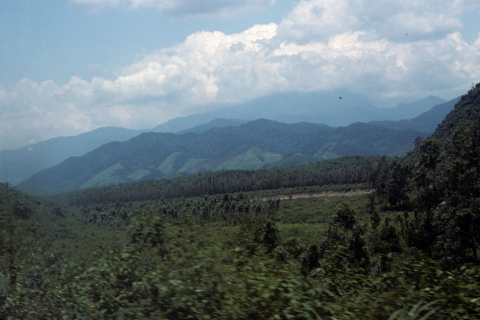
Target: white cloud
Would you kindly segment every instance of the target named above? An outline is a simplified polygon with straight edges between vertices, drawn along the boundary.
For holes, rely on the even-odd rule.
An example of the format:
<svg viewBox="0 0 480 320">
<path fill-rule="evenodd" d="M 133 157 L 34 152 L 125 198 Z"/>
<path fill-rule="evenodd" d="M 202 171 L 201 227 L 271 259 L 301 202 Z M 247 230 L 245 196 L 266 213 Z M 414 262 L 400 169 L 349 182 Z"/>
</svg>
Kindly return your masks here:
<svg viewBox="0 0 480 320">
<path fill-rule="evenodd" d="M 268 25 L 257 25 L 241 33 L 229 35 L 218 32 L 201 32 L 190 35 L 182 44 L 167 49 L 159 50 L 147 56 L 140 61 L 122 70 L 122 74 L 114 81 L 102 81 L 98 84 L 106 91 L 129 100 L 139 96 L 154 98 L 175 96 L 177 101 L 180 105 L 203 104 L 220 101 L 237 101 L 243 99 L 242 95 L 251 96 L 251 90 L 256 91 L 255 86 L 277 86 L 271 73 L 276 71 L 272 66 L 275 62 L 268 62 L 269 42 L 276 34 L 276 24 Z M 263 93 L 267 93 L 273 89 L 265 87 Z"/>
<path fill-rule="evenodd" d="M 405 1 L 378 0 L 374 2 L 370 0 L 301 0 L 279 27 L 279 32 L 290 40 L 302 41 L 319 40 L 327 40 L 330 36 L 341 33 L 361 30 L 368 31 L 372 37 L 390 38 L 395 40 L 410 41 L 414 38 L 443 35 L 453 32 L 462 26 L 461 15 L 468 10 L 479 6 L 479 3 L 473 0 L 439 0 Z M 405 38 L 406 34 L 410 35 L 410 39 Z"/>
<path fill-rule="evenodd" d="M 156 8 L 162 14 L 174 17 L 199 16 L 219 16 L 225 18 L 231 17 L 233 15 L 244 14 L 249 12 L 261 10 L 274 4 L 277 0 L 187 0 L 69 0 L 80 6 L 88 9 L 93 12 L 98 11 L 106 7 L 110 7 L 122 5 L 126 6 L 132 9 L 149 8 Z"/>
<path fill-rule="evenodd" d="M 40 141 L 57 136 L 81 133 L 91 129 L 91 120 L 81 111 L 76 107 L 74 102 L 61 103 L 58 99 L 61 95 L 61 91 L 58 86 L 51 81 L 42 82 L 40 85 L 23 78 L 15 87 L 0 98 L 1 111 L 0 126 L 0 136 L 9 138 L 0 140 L 0 149 L 11 148 L 17 148 L 24 145 Z"/>
</svg>

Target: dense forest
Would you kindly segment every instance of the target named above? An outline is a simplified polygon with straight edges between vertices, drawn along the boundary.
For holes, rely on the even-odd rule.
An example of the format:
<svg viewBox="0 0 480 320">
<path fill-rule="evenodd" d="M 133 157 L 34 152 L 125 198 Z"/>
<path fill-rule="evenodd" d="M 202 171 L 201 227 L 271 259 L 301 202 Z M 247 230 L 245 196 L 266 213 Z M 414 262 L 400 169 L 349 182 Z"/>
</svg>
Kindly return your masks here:
<svg viewBox="0 0 480 320">
<path fill-rule="evenodd" d="M 336 185 L 364 184 L 368 182 L 375 167 L 385 162 L 387 158 L 368 156 L 351 156 L 329 161 L 323 161 L 312 164 L 301 166 L 252 171 L 242 170 L 230 170 L 212 173 L 205 173 L 192 176 L 173 179 L 151 180 L 113 186 L 92 188 L 55 196 L 52 198 L 68 204 L 85 204 L 106 202 L 152 200 L 165 198 L 188 197 L 228 193 L 269 190 L 278 190 L 282 193 L 284 188 L 310 187 Z"/>
<path fill-rule="evenodd" d="M 6 184 L 0 185 L 0 319 L 480 319 L 480 121 L 477 101 L 480 84 L 463 97 L 445 120 L 431 139 L 416 142 L 416 150 L 406 157 L 353 156 L 295 167 L 253 171 L 235 170 L 81 190 L 51 197 L 39 198 L 23 194 Z M 476 117 L 469 123 L 457 114 Z"/>
</svg>

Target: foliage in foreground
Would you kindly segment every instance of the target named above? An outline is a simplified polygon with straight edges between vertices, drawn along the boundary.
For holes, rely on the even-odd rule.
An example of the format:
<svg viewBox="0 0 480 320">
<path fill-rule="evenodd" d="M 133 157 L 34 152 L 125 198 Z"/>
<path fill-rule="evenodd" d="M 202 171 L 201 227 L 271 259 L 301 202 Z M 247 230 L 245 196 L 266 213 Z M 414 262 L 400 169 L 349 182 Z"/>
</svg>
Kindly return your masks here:
<svg viewBox="0 0 480 320">
<path fill-rule="evenodd" d="M 113 250 L 97 251 L 94 259 L 52 259 L 50 263 L 35 267 L 36 260 L 22 250 L 23 246 L 31 246 L 39 232 L 33 223 L 29 202 L 18 195 L 0 199 L 1 234 L 0 319 L 11 319 L 325 319 L 474 319 L 480 316 L 480 270 L 478 263 L 480 172 L 480 119 L 468 129 L 460 126 L 449 141 L 426 140 L 420 147 L 420 157 L 414 165 L 382 159 L 370 174 L 376 193 L 369 195 L 366 210 L 371 214 L 367 223 L 346 203 L 340 205 L 324 226 L 325 233 L 308 243 L 302 243 L 295 238 L 283 238 L 276 223 L 279 203 L 270 199 L 265 203 L 239 195 L 227 195 L 159 203 L 157 207 L 139 204 L 140 212 L 123 217 L 124 205 L 111 204 L 107 206 L 116 212 L 116 218 L 131 221 L 128 230 L 110 221 L 101 206 L 84 211 L 85 227 L 96 228 L 108 226 L 129 237 L 126 245 Z M 239 225 L 236 236 L 220 240 L 208 232 L 213 227 L 202 223 L 217 223 L 223 220 L 232 220 L 224 225 Z M 50 218 L 65 215 L 60 208 L 50 212 Z M 387 211 L 402 209 L 403 213 Z"/>
<path fill-rule="evenodd" d="M 40 269 L 33 268 L 18 278 L 15 284 L 9 284 L 8 278 L 0 278 L 1 318 L 18 319 L 269 319 L 387 319 L 401 314 L 397 310 L 409 309 L 420 301 L 439 303 L 421 309 L 422 317 L 433 310 L 436 319 L 472 319 L 472 315 L 480 314 L 480 268 L 467 265 L 455 273 L 448 273 L 437 262 L 421 257 L 409 257 L 400 262 L 389 254 L 381 256 L 380 269 L 375 275 L 367 274 L 355 258 L 355 248 L 346 244 L 337 243 L 318 253 L 311 246 L 305 249 L 298 259 L 285 259 L 286 252 L 294 256 L 292 244 L 281 242 L 273 224 L 267 220 L 253 222 L 257 229 L 240 229 L 239 238 L 246 240 L 242 243 L 223 244 L 213 241 L 203 227 L 186 220 L 181 225 L 169 225 L 163 216 L 148 211 L 129 227 L 130 244 L 121 250 L 108 252 L 91 264 L 73 262 Z M 331 222 L 332 227 L 349 228 L 342 216 L 348 208 L 343 206 Z M 302 276 L 301 267 L 313 253 L 319 263 Z"/>
</svg>

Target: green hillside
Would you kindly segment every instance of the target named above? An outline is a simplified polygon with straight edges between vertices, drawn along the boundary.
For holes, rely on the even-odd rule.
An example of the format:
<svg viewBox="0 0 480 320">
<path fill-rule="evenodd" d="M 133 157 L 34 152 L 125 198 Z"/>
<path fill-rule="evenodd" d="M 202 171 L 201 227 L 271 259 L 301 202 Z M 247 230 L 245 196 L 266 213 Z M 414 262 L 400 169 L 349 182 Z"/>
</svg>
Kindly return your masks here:
<svg viewBox="0 0 480 320">
<path fill-rule="evenodd" d="M 147 176 L 152 173 L 148 170 L 138 170 L 128 176 L 128 180 L 129 179 L 132 181 L 137 181 L 141 180 L 146 176 Z"/>
<path fill-rule="evenodd" d="M 39 171 L 52 167 L 73 156 L 81 156 L 103 145 L 112 141 L 126 141 L 144 132 L 144 130 L 132 130 L 114 127 L 104 127 L 75 136 L 65 137 L 58 137 L 13 150 L 0 150 L 0 182 L 8 182 L 15 185 L 28 178 Z"/>
<path fill-rule="evenodd" d="M 200 163 L 206 159 L 201 159 L 189 158 L 185 163 L 182 168 L 178 170 L 179 173 L 183 173 L 188 172 L 194 167 L 198 165 Z"/>
<path fill-rule="evenodd" d="M 267 167 L 275 162 L 279 161 L 284 157 L 281 155 L 263 151 L 257 148 L 252 148 L 247 152 L 235 157 L 228 160 L 219 165 L 213 169 L 214 171 L 225 170 L 255 170 L 259 169 L 263 167 Z"/>
<path fill-rule="evenodd" d="M 362 155 L 383 155 L 396 156 L 412 150 L 414 146 L 412 142 L 423 133 L 413 130 L 395 130 L 357 122 L 347 127 L 333 128 L 323 125 L 308 123 L 301 123 L 288 125 L 264 119 L 260 119 L 236 127 L 214 128 L 202 133 L 191 133 L 180 135 L 156 133 L 145 133 L 123 143 L 109 143 L 81 157 L 72 158 L 52 168 L 38 173 L 18 186 L 22 190 L 37 194 L 72 190 L 80 188 L 131 182 L 140 179 L 156 179 L 213 170 L 252 169 L 267 168 L 282 160 L 285 156 L 297 153 L 309 157 L 315 157 L 322 160 L 357 154 Z M 303 161 L 291 161 L 291 165 L 307 163 Z M 290 161 L 283 161 L 284 166 Z"/>
<path fill-rule="evenodd" d="M 89 188 L 99 186 L 103 186 L 121 183 L 123 180 L 119 172 L 125 168 L 119 163 L 118 163 L 102 171 L 96 175 L 79 187 L 82 189 Z"/>
<path fill-rule="evenodd" d="M 171 173 L 176 159 L 180 154 L 180 152 L 175 152 L 170 155 L 170 156 L 166 158 L 162 164 L 157 167 L 157 170 L 161 171 L 164 174 Z"/>
<path fill-rule="evenodd" d="M 437 130 L 432 134 L 431 138 L 437 139 L 444 141 L 453 135 L 453 133 L 460 123 L 462 123 L 468 128 L 477 119 L 480 114 L 480 82 L 466 94 L 461 97 L 460 101 L 456 104 L 454 108 L 444 119 L 438 126 Z"/>
<path fill-rule="evenodd" d="M 322 146 L 318 152 L 314 155 L 314 157 L 325 160 L 334 159 L 339 157 L 333 150 L 334 150 L 336 143 L 326 143 L 326 144 Z"/>
<path fill-rule="evenodd" d="M 278 161 L 277 161 L 270 166 L 273 167 L 288 167 L 305 165 L 317 162 L 320 160 L 317 157 L 313 156 L 306 156 L 299 153 L 293 153 L 295 154 L 291 154 L 287 155 Z"/>
</svg>

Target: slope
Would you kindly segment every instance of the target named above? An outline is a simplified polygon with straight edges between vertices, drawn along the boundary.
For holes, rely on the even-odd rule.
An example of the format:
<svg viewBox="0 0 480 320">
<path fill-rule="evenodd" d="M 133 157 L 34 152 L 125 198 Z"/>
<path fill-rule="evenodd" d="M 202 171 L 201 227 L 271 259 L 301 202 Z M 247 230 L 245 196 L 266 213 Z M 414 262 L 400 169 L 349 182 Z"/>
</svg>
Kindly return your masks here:
<svg viewBox="0 0 480 320">
<path fill-rule="evenodd" d="M 166 133 L 144 133 L 125 142 L 115 142 L 109 143 L 81 157 L 73 157 L 52 168 L 40 172 L 18 185 L 19 189 L 30 193 L 57 192 L 72 190 L 82 187 L 135 181 L 141 179 L 155 179 L 181 172 L 191 173 L 206 170 L 247 168 L 272 166 L 284 156 L 297 153 L 307 156 L 315 156 L 326 144 L 338 156 L 358 154 L 385 155 L 395 155 L 413 148 L 413 140 L 422 133 L 412 130 L 399 131 L 361 123 L 357 123 L 347 127 L 333 128 L 323 125 L 309 123 L 287 124 L 261 119 L 235 127 L 214 128 L 202 133 L 188 133 L 181 135 Z"/>
<path fill-rule="evenodd" d="M 388 120 L 380 121 L 373 121 L 368 123 L 372 124 L 377 125 L 388 128 L 399 130 L 404 130 L 409 129 L 421 131 L 425 132 L 429 134 L 433 133 L 449 112 L 454 109 L 455 104 L 461 99 L 458 97 L 449 101 L 435 106 L 429 110 L 414 118 L 410 120 L 392 121 Z"/>
<path fill-rule="evenodd" d="M 480 116 L 480 83 L 477 83 L 467 94 L 463 95 L 453 109 L 438 126 L 438 127 L 432 135 L 431 138 L 437 139 L 444 141 L 450 137 L 451 137 L 457 126 L 463 123 L 467 128 Z"/>
<path fill-rule="evenodd" d="M 220 128 L 232 126 L 238 126 L 242 124 L 247 122 L 246 120 L 230 119 L 228 119 L 218 118 L 204 124 L 200 125 L 184 130 L 175 133 L 179 134 L 190 133 L 188 132 L 199 133 L 204 132 L 210 129 L 215 128 Z"/>
<path fill-rule="evenodd" d="M 113 141 L 126 141 L 143 132 L 139 130 L 135 130 L 113 127 L 105 127 L 75 136 L 67 137 L 57 137 L 28 146 L 14 150 L 4 150 L 0 151 L 0 182 L 8 182 L 15 185 L 39 171 L 51 167 L 60 163 L 70 157 L 83 155 L 97 148 L 106 143 Z"/>
</svg>

